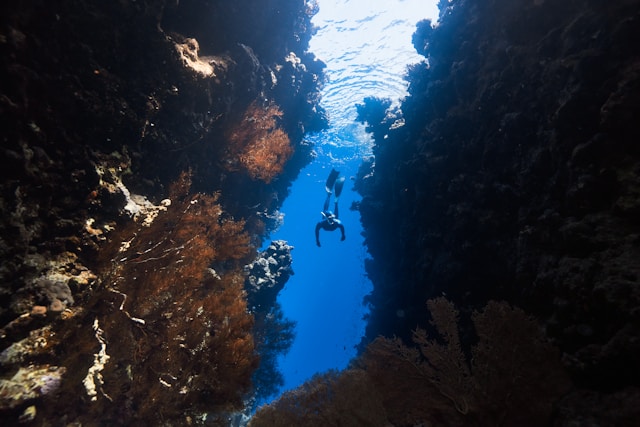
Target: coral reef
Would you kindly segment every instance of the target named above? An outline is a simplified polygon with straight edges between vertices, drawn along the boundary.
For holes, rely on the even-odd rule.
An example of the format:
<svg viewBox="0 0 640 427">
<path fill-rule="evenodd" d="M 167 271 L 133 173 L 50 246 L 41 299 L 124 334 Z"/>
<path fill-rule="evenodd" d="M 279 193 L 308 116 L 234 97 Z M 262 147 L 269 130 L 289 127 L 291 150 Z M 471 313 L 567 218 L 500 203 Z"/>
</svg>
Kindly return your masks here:
<svg viewBox="0 0 640 427">
<path fill-rule="evenodd" d="M 232 412 L 244 409 L 254 381 L 265 396 L 278 381 L 274 355 L 289 348 L 293 326 L 272 301 L 290 272 L 290 248 L 280 243 L 263 261 L 256 261 L 256 250 L 281 217 L 278 212 L 292 180 L 309 160 L 311 148 L 302 142 L 303 133 L 326 126 L 326 118 L 318 103 L 325 65 L 308 52 L 316 1 L 123 1 L 5 2 L 0 8 L 0 125 L 3 129 L 0 180 L 0 412 L 4 425 L 28 422 L 37 425 L 228 425 Z M 638 145 L 639 51 L 639 2 L 491 0 L 480 5 L 467 0 L 440 1 L 440 23 L 420 22 L 412 42 L 425 59 L 408 70 L 409 95 L 397 109 L 385 100 L 370 98 L 357 110 L 375 139 L 374 158 L 364 164 L 356 185 L 364 197 L 359 206 L 371 259 L 366 266 L 374 285 L 366 343 L 374 341 L 351 370 L 323 375 L 275 405 L 254 420 L 304 420 L 308 425 L 405 423 L 523 425 L 528 423 L 634 425 L 640 391 L 639 349 L 640 169 Z M 533 322 L 520 311 L 491 301 L 504 300 L 534 315 L 561 356 L 574 387 L 562 399 L 563 382 L 553 353 Z M 431 302 L 432 326 L 422 303 L 445 293 L 455 306 Z M 256 292 L 248 273 L 272 276 Z M 535 375 L 535 367 L 545 368 L 549 376 Z M 257 376 L 258 352 L 265 370 Z M 525 405 L 533 395 L 539 405 Z"/>
<path fill-rule="evenodd" d="M 335 425 L 361 426 L 384 426 L 388 425 L 380 396 L 375 389 L 373 383 L 366 373 L 359 369 L 349 369 L 341 372 L 332 371 L 322 374 L 318 374 L 297 389 L 284 393 L 275 403 L 260 408 L 249 424 L 250 427 L 271 426 L 282 426 L 301 425 L 315 427 Z"/>
<path fill-rule="evenodd" d="M 482 311 L 472 314 L 477 338 L 469 353 L 462 346 L 459 334 L 459 314 L 453 305 L 443 297 L 427 302 L 437 332 L 433 338 L 428 338 L 425 330 L 414 330 L 414 341 L 419 348 L 405 346 L 401 340 L 381 337 L 369 345 L 366 351 L 344 372 L 330 372 L 313 378 L 297 389 L 286 393 L 274 403 L 260 408 L 251 422 L 250 426 L 325 425 L 368 425 L 515 426 L 535 426 L 548 425 L 553 407 L 570 385 L 557 351 L 546 341 L 535 319 L 503 302 L 490 302 Z"/>
<path fill-rule="evenodd" d="M 473 331 L 476 337 L 470 349 L 463 347 L 459 333 L 459 313 L 451 303 L 442 297 L 427 303 L 436 332 L 432 339 L 424 329 L 415 329 L 413 340 L 419 349 L 406 347 L 399 339 L 379 338 L 369 346 L 363 358 L 366 369 L 380 388 L 389 407 L 389 416 L 401 425 L 438 421 L 444 425 L 506 425 L 537 426 L 548 425 L 553 407 L 570 386 L 559 352 L 547 342 L 542 331 L 534 318 L 528 316 L 521 310 L 510 307 L 507 303 L 491 301 L 481 310 L 472 314 Z M 413 387 L 414 391 L 410 393 L 405 392 Z"/>
<path fill-rule="evenodd" d="M 276 300 L 279 293 L 293 273 L 291 252 L 294 248 L 283 240 L 275 240 L 264 250 L 259 253 L 257 258 L 243 268 L 246 274 L 245 287 L 248 294 L 247 298 L 250 309 L 255 318 L 254 335 L 257 350 L 260 356 L 260 366 L 254 374 L 253 381 L 255 389 L 254 402 L 275 395 L 284 383 L 284 379 L 277 366 L 277 358 L 288 351 L 293 342 L 295 322 L 285 318 L 280 305 Z"/>
<path fill-rule="evenodd" d="M 36 398 L 54 393 L 59 387 L 66 370 L 64 367 L 48 366 L 49 365 L 37 366 L 31 365 L 27 367 L 20 367 L 11 379 L 4 379 L 0 380 L 0 400 L 1 404 L 0 409 L 12 409 Z"/>
<path fill-rule="evenodd" d="M 262 307 L 271 307 L 275 302 L 277 295 L 284 286 L 289 278 L 293 274 L 291 251 L 295 248 L 283 240 L 275 240 L 263 251 L 259 253 L 258 257 L 253 261 L 245 266 L 245 272 L 247 273 L 246 288 L 249 294 L 248 297 L 253 309 L 259 309 Z"/>
<path fill-rule="evenodd" d="M 493 300 L 506 300 L 537 317 L 561 352 L 579 396 L 587 395 L 594 404 L 585 418 L 577 397 L 567 397 L 558 425 L 572 425 L 570 420 L 595 420 L 602 425 L 628 425 L 632 409 L 626 407 L 624 423 L 607 402 L 613 391 L 626 403 L 637 397 L 640 375 L 638 367 L 639 335 L 640 226 L 638 213 L 640 174 L 639 130 L 632 117 L 637 116 L 639 95 L 638 48 L 627 41 L 639 35 L 638 1 L 607 3 L 596 1 L 539 2 L 494 0 L 480 4 L 467 0 L 440 1 L 440 22 L 420 22 L 413 38 L 414 47 L 427 59 L 408 68 L 409 95 L 401 104 L 400 111 L 392 110 L 381 100 L 369 99 L 359 107 L 360 116 L 375 138 L 374 158 L 362 165 L 357 186 L 363 197 L 360 210 L 371 260 L 366 267 L 374 285 L 366 343 L 379 335 L 398 336 L 409 343 L 414 326 L 429 327 L 420 307 L 423 301 L 445 294 L 466 314 Z"/>
<path fill-rule="evenodd" d="M 284 385 L 284 375 L 279 371 L 278 359 L 281 355 L 286 354 L 292 345 L 295 338 L 295 322 L 285 317 L 279 302 L 274 302 L 271 307 L 253 312 L 255 320 L 253 333 L 257 351 L 260 356 L 260 366 L 254 373 L 252 380 L 254 388 L 253 401 L 249 408 L 253 410 L 260 401 L 276 395 Z"/>
<path fill-rule="evenodd" d="M 233 127 L 229 135 L 229 152 L 226 158 L 228 167 L 231 171 L 236 170 L 240 167 L 245 170 L 251 178 L 263 180 L 267 185 L 275 177 L 281 173 L 285 164 L 289 160 L 293 153 L 289 138 L 285 132 L 279 127 L 277 120 L 281 119 L 283 114 L 277 105 L 270 103 L 263 107 L 253 102 L 248 108 L 239 124 Z"/>
<path fill-rule="evenodd" d="M 57 341 L 50 325 L 30 331 L 27 337 L 19 341 L 13 343 L 8 347 L 3 350 L 0 354 L 0 365 L 5 366 L 18 365 L 35 356 L 39 356 L 50 352 Z"/>
<path fill-rule="evenodd" d="M 185 422 L 186 417 L 195 418 L 207 413 L 224 413 L 242 408 L 244 395 L 250 391 L 250 378 L 257 365 L 252 334 L 253 316 L 247 311 L 242 267 L 253 253 L 243 221 L 234 221 L 225 214 L 218 202 L 218 196 L 191 192 L 189 175 L 185 172 L 172 186 L 169 192 L 170 204 L 151 221 L 141 218 L 112 232 L 100 252 L 98 282 L 89 295 L 83 294 L 83 308 L 69 315 L 57 317 L 52 325 L 31 332 L 28 337 L 7 347 L 0 355 L 0 363 L 6 368 L 45 358 L 57 361 L 61 367 L 75 367 L 70 373 L 60 385 L 60 392 L 68 394 L 65 417 L 89 423 L 97 417 L 114 424 L 155 423 L 160 421 Z M 10 380 L 2 399 L 11 403 L 18 383 L 27 381 L 25 375 Z M 37 417 L 52 417 L 61 408 L 46 406 L 46 401 L 37 405 Z M 31 404 L 39 395 L 21 393 L 26 397 L 2 408 L 13 409 Z M 21 387 L 33 388 L 28 382 Z"/>
<path fill-rule="evenodd" d="M 31 367 L 59 367 L 59 388 L 46 395 L 31 392 L 22 400 L 12 401 L 13 385 L 0 395 L 0 415 L 7 426 L 26 421 L 41 425 L 103 422 L 118 425 L 227 424 L 230 411 L 241 409 L 257 364 L 252 314 L 247 311 L 244 267 L 276 222 L 291 180 L 310 159 L 310 148 L 301 142 L 305 130 L 325 127 L 326 119 L 318 103 L 325 65 L 306 50 L 313 30 L 309 20 L 317 10 L 308 2 L 242 0 L 234 3 L 191 0 L 176 2 L 29 1 L 1 5 L 0 24 L 0 122 L 3 132 L 0 179 L 0 376 L 3 381 L 22 381 L 26 390 L 33 386 L 16 373 Z M 275 145 L 263 139 L 236 141 L 229 136 L 245 130 L 255 136 L 277 136 Z M 248 120 L 248 111 L 263 116 L 258 132 Z M 227 167 L 237 154 L 242 161 L 237 169 Z M 271 99 L 265 111 L 260 100 Z"/>
</svg>

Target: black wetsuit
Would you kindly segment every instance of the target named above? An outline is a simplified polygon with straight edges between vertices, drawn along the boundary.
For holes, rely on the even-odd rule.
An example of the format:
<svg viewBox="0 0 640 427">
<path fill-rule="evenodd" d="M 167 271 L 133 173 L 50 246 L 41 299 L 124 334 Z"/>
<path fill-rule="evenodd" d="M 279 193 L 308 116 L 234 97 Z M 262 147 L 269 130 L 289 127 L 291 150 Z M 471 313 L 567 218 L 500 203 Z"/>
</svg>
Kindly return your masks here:
<svg viewBox="0 0 640 427">
<path fill-rule="evenodd" d="M 315 231 L 316 242 L 317 246 L 321 246 L 319 238 L 319 233 L 320 229 L 327 231 L 333 231 L 340 228 L 341 234 L 341 241 L 345 241 L 345 230 L 343 226 L 338 218 L 339 213 L 338 210 L 338 202 L 336 201 L 334 205 L 334 209 L 335 213 L 331 213 L 328 209 L 330 202 L 331 193 L 328 193 L 324 204 L 324 208 L 322 214 L 324 219 L 316 224 Z"/>
</svg>

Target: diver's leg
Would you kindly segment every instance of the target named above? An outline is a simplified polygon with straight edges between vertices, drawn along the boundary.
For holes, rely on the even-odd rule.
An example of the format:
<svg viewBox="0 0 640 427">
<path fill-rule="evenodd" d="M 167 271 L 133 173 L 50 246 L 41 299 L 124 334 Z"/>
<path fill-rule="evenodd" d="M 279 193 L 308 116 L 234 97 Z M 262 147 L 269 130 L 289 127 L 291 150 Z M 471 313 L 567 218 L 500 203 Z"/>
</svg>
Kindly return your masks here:
<svg viewBox="0 0 640 427">
<path fill-rule="evenodd" d="M 337 198 L 334 205 L 334 214 L 336 218 L 339 218 L 338 203 Z"/>
<path fill-rule="evenodd" d="M 328 193 L 325 200 L 323 210 L 323 212 L 326 212 L 328 210 L 330 202 L 331 194 L 332 193 Z"/>
</svg>

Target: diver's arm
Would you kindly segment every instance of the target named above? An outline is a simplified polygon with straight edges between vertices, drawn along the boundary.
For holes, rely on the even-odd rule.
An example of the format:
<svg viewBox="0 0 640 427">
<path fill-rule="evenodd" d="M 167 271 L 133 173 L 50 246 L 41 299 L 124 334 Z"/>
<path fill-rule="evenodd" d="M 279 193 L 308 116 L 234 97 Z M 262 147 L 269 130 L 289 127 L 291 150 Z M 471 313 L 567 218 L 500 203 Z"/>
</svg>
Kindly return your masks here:
<svg viewBox="0 0 640 427">
<path fill-rule="evenodd" d="M 321 226 L 321 222 L 320 222 L 316 224 L 315 231 L 316 244 L 319 248 L 321 246 L 319 238 L 319 233 Z"/>
<path fill-rule="evenodd" d="M 345 229 L 343 225 L 342 224 L 338 224 L 339 229 L 340 227 L 341 235 L 341 241 L 344 241 L 346 237 L 345 234 Z"/>
</svg>

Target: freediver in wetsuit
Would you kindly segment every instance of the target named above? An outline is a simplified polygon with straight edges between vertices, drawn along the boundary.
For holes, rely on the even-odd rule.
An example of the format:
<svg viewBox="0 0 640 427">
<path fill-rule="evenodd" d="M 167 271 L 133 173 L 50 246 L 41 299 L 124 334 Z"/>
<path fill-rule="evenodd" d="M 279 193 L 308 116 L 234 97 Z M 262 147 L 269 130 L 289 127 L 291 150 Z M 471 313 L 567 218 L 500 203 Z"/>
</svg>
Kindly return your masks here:
<svg viewBox="0 0 640 427">
<path fill-rule="evenodd" d="M 321 246 L 319 236 L 320 229 L 327 231 L 333 231 L 340 228 L 341 234 L 341 241 L 344 241 L 346 237 L 344 227 L 338 218 L 338 201 L 344 184 L 345 178 L 343 177 L 338 178 L 339 172 L 332 168 L 326 182 L 325 188 L 327 195 L 321 215 L 322 215 L 323 219 L 315 225 L 315 231 L 316 243 L 319 248 Z M 335 193 L 334 212 L 329 210 L 330 200 L 332 193 L 332 189 Z"/>
</svg>

